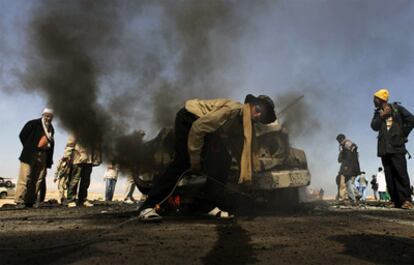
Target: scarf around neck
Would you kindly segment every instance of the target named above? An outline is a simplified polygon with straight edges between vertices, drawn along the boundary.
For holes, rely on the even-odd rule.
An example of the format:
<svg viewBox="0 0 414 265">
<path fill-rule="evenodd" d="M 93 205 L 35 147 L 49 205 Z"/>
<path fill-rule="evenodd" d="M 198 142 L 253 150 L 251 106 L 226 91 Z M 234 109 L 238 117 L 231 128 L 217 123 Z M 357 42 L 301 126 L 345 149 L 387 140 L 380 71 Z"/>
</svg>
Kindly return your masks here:
<svg viewBox="0 0 414 265">
<path fill-rule="evenodd" d="M 243 130 L 244 140 L 242 153 L 241 158 L 240 172 L 239 183 L 251 184 L 252 180 L 253 165 L 252 154 L 252 145 L 253 127 L 251 117 L 251 111 L 250 104 L 244 104 L 243 109 Z"/>
<path fill-rule="evenodd" d="M 52 133 L 51 129 L 50 131 L 51 125 L 50 123 L 49 128 L 48 127 L 45 122 L 44 118 L 42 118 L 41 121 L 42 121 L 42 125 L 45 135 L 49 141 L 49 142 L 53 142 L 54 140 Z"/>
</svg>

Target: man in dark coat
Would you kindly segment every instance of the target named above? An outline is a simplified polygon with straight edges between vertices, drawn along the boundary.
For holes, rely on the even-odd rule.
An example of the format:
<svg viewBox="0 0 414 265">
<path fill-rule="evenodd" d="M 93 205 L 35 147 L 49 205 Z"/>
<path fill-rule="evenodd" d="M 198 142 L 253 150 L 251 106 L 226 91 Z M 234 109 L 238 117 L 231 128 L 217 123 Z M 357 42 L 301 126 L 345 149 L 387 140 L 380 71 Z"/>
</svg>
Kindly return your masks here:
<svg viewBox="0 0 414 265">
<path fill-rule="evenodd" d="M 357 152 L 358 146 L 346 138 L 344 134 L 339 134 L 336 138 L 339 144 L 339 148 L 340 152 L 339 151 L 338 161 L 341 165 L 339 175 L 344 176 L 348 197 L 352 203 L 356 203 L 356 199 L 354 189 L 354 181 L 356 177 L 361 173 L 360 169 L 358 151 Z"/>
<path fill-rule="evenodd" d="M 25 124 L 19 135 L 20 140 L 23 146 L 23 149 L 19 158 L 21 162 L 15 197 L 15 202 L 19 205 L 27 207 L 33 207 L 38 195 L 41 191 L 45 194 L 45 183 L 46 169 L 51 167 L 53 163 L 54 139 L 54 129 L 52 125 L 53 113 L 51 109 L 45 108 L 40 119 L 31 120 Z"/>
<path fill-rule="evenodd" d="M 374 103 L 376 108 L 374 114 L 371 124 L 371 128 L 378 133 L 378 156 L 381 157 L 385 173 L 388 191 L 391 197 L 391 207 L 409 209 L 413 208 L 410 192 L 410 181 L 407 168 L 407 163 L 405 155 L 407 154 L 406 144 L 408 136 L 414 127 L 414 116 L 402 106 L 396 103 L 388 104 L 389 96 L 389 92 L 385 89 L 381 89 L 374 94 Z"/>
<path fill-rule="evenodd" d="M 372 175 L 372 179 L 370 183 L 371 183 L 371 188 L 372 188 L 375 200 L 376 202 L 378 199 L 378 186 L 377 177 L 376 175 Z"/>
</svg>

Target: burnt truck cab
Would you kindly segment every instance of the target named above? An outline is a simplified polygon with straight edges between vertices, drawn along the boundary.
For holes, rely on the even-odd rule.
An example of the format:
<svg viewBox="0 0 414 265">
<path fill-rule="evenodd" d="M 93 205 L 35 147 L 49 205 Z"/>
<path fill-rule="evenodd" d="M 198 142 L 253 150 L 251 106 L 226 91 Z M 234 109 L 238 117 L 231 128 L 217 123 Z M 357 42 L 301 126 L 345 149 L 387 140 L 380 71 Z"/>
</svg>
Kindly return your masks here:
<svg viewBox="0 0 414 265">
<path fill-rule="evenodd" d="M 268 125 L 256 124 L 255 129 L 255 136 L 254 153 L 256 154 L 260 167 L 256 169 L 253 175 L 253 188 L 259 190 L 270 190 L 286 188 L 296 188 L 310 185 L 311 177 L 308 167 L 305 151 L 291 147 L 289 141 L 288 133 L 281 125 L 276 122 Z"/>
<path fill-rule="evenodd" d="M 311 175 L 308 169 L 306 156 L 304 151 L 290 146 L 288 132 L 277 122 L 268 125 L 255 124 L 255 135 L 253 141 L 253 150 L 256 167 L 252 177 L 252 185 L 248 192 L 254 197 L 267 202 L 267 206 L 290 205 L 295 204 L 299 202 L 299 191 L 309 185 L 311 181 Z M 173 130 L 169 129 L 163 129 L 155 138 L 145 143 L 145 147 L 152 156 L 153 163 L 133 177 L 138 188 L 143 194 L 147 194 L 155 177 L 163 172 L 172 159 L 174 152 L 174 139 Z M 239 168 L 236 157 L 231 156 L 231 170 L 227 181 L 227 185 L 233 188 L 238 186 Z M 201 176 L 197 177 L 184 177 L 178 184 L 178 189 L 194 186 L 199 186 L 206 182 L 206 178 Z"/>
</svg>

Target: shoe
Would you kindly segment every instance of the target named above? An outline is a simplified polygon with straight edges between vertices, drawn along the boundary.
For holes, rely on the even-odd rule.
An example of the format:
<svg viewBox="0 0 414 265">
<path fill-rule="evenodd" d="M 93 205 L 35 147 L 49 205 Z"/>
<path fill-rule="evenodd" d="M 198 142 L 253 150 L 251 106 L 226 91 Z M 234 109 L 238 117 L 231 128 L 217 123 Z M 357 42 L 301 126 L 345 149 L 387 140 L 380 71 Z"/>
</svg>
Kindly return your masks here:
<svg viewBox="0 0 414 265">
<path fill-rule="evenodd" d="M 234 215 L 232 215 L 225 211 L 220 210 L 218 207 L 216 207 L 207 214 L 209 216 L 216 217 L 222 219 L 233 219 L 234 217 Z"/>
<path fill-rule="evenodd" d="M 26 207 L 27 206 L 23 203 L 17 203 L 15 207 L 15 209 L 25 209 Z"/>
<path fill-rule="evenodd" d="M 410 210 L 414 209 L 414 207 L 413 203 L 409 201 L 406 201 L 402 204 L 401 209 Z"/>
<path fill-rule="evenodd" d="M 25 208 L 33 208 L 33 205 L 35 204 L 31 203 L 25 203 L 24 206 L 25 204 Z"/>
<path fill-rule="evenodd" d="M 82 205 L 85 207 L 92 207 L 95 205 L 89 202 L 90 201 L 85 201 L 85 203 L 84 201 Z"/>
<path fill-rule="evenodd" d="M 386 203 L 386 206 L 384 207 L 388 208 L 393 209 L 391 208 L 396 208 L 396 207 L 395 203 L 390 201 L 391 202 Z"/>
<path fill-rule="evenodd" d="M 125 202 L 123 203 L 132 204 L 135 202 L 133 200 L 129 199 L 123 201 Z"/>
<path fill-rule="evenodd" d="M 77 206 L 76 202 L 69 202 L 67 205 L 68 208 L 73 208 Z"/>
<path fill-rule="evenodd" d="M 139 221 L 146 223 L 150 223 L 159 222 L 162 220 L 162 217 L 158 214 L 154 208 L 146 208 L 146 209 L 141 210 L 138 217 Z"/>
</svg>

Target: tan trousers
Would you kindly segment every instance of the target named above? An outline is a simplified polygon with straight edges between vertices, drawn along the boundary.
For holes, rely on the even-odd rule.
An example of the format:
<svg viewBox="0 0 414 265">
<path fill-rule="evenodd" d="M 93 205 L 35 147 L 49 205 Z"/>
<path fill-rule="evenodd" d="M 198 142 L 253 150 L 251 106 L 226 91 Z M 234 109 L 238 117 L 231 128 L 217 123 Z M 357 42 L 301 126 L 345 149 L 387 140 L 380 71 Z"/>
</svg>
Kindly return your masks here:
<svg viewBox="0 0 414 265">
<path fill-rule="evenodd" d="M 340 177 L 339 186 L 339 191 L 338 189 L 339 195 L 339 200 L 346 200 L 348 199 L 348 195 L 346 185 L 345 176 L 341 175 Z"/>
<path fill-rule="evenodd" d="M 37 196 L 41 188 L 41 185 L 43 185 L 46 174 L 46 152 L 37 152 L 31 164 L 21 162 L 20 167 L 19 177 L 18 179 L 15 197 L 15 202 L 18 203 L 34 204 L 37 198 Z"/>
<path fill-rule="evenodd" d="M 58 186 L 60 202 L 63 203 L 66 198 L 67 186 L 67 178 L 66 176 L 58 179 Z"/>
</svg>

